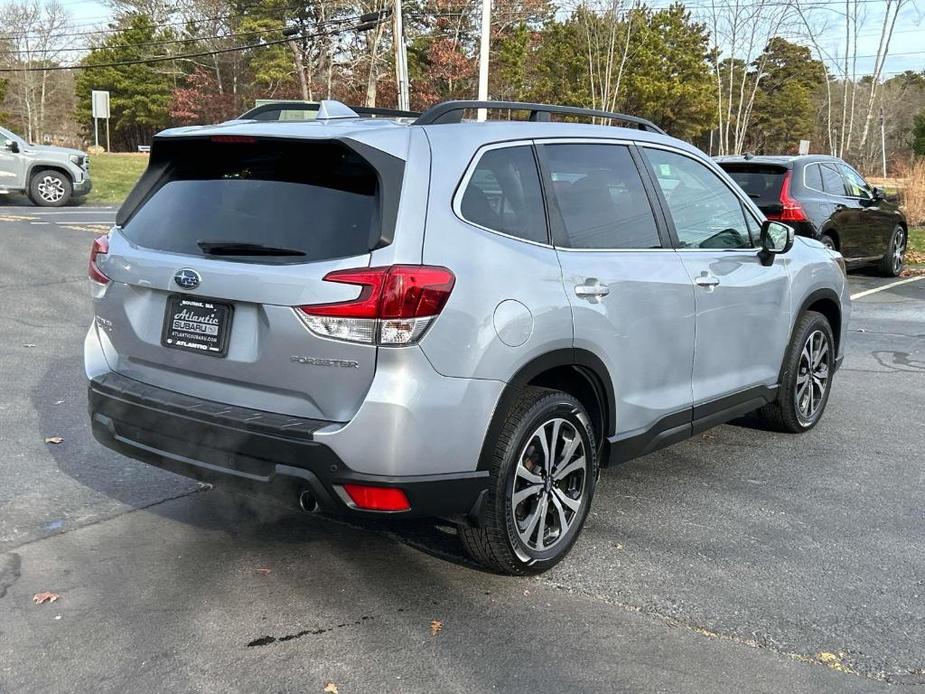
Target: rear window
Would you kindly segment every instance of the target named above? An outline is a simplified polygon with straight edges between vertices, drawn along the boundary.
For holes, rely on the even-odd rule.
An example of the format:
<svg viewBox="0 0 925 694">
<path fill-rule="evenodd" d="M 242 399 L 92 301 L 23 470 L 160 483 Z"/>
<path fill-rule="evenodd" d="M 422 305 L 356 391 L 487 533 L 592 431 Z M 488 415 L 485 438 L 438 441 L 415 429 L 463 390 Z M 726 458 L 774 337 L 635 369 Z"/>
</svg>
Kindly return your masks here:
<svg viewBox="0 0 925 694">
<path fill-rule="evenodd" d="M 123 233 L 130 241 L 147 248 L 191 255 L 206 255 L 202 247 L 217 244 L 254 244 L 293 251 L 286 255 L 212 255 L 227 260 L 267 263 L 307 262 L 366 254 L 379 243 L 380 234 L 378 177 L 374 168 L 354 151 L 337 142 L 300 142 L 269 140 L 250 142 L 191 141 L 174 142 L 168 172 L 154 192 L 124 226 Z"/>
<path fill-rule="evenodd" d="M 728 174 L 746 193 L 758 206 L 770 205 L 779 203 L 780 193 L 786 169 L 778 166 L 768 165 L 722 163 L 718 163 Z"/>
</svg>

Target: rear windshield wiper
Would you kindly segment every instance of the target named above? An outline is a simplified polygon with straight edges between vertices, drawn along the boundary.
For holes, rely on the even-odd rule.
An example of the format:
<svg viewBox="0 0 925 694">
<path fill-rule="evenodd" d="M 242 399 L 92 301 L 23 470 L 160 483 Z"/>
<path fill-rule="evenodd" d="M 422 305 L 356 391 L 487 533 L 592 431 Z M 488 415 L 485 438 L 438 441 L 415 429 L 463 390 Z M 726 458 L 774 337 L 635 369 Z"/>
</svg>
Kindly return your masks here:
<svg viewBox="0 0 925 694">
<path fill-rule="evenodd" d="M 245 255 L 260 256 L 306 256 L 305 252 L 297 249 L 278 247 L 254 243 L 232 242 L 214 242 L 198 241 L 197 245 L 206 255 L 231 256 Z"/>
</svg>

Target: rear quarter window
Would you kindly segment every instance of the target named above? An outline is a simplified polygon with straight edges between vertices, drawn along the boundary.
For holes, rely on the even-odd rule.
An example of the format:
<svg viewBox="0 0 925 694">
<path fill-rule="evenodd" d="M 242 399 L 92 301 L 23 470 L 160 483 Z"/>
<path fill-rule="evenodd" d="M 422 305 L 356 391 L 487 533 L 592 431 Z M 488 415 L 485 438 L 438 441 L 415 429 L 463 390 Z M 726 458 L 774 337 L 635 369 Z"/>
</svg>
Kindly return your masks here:
<svg viewBox="0 0 925 694">
<path fill-rule="evenodd" d="M 146 248 L 190 255 L 205 255 L 199 244 L 232 243 L 258 244 L 299 251 L 303 255 L 283 257 L 237 256 L 222 259 L 246 262 L 305 262 L 361 255 L 373 249 L 380 238 L 379 185 L 376 170 L 358 154 L 339 142 L 256 141 L 228 143 L 199 140 L 173 144 L 174 154 L 166 174 L 153 193 L 123 227 L 123 234 L 132 242 Z"/>
</svg>

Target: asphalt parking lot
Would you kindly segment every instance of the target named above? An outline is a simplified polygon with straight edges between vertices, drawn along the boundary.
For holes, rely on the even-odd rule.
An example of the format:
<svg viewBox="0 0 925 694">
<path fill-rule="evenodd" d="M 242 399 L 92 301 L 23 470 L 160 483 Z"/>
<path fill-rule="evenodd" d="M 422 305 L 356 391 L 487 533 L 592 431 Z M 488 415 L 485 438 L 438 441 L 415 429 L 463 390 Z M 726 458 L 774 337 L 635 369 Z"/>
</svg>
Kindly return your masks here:
<svg viewBox="0 0 925 694">
<path fill-rule="evenodd" d="M 541 578 L 515 579 L 484 573 L 467 562 L 451 529 L 432 523 L 347 525 L 224 494 L 119 456 L 96 445 L 87 427 L 81 349 L 90 314 L 84 273 L 90 240 L 107 229 L 115 210 L 86 208 L 40 209 L 0 204 L 0 384 L 0 692 L 321 692 L 333 682 L 339 692 L 785 691 L 810 692 L 925 691 L 925 279 L 862 295 L 854 303 L 845 365 L 836 377 L 828 411 L 818 428 L 802 437 L 763 432 L 747 420 L 717 428 L 680 445 L 604 472 L 585 531 L 567 561 Z M 889 280 L 852 274 L 852 293 L 880 290 Z M 35 606 L 32 596 L 44 590 L 60 595 L 56 602 Z"/>
</svg>

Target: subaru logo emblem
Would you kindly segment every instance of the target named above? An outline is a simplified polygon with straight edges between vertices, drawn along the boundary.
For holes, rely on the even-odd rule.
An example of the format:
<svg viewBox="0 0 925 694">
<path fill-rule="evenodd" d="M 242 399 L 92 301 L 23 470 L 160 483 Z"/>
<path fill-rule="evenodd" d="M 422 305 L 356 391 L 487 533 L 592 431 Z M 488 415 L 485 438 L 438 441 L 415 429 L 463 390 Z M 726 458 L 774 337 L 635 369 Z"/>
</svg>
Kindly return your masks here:
<svg viewBox="0 0 925 694">
<path fill-rule="evenodd" d="M 175 283 L 181 288 L 189 290 L 197 288 L 201 281 L 201 276 L 194 270 L 185 268 L 177 271 L 174 277 Z"/>
</svg>

